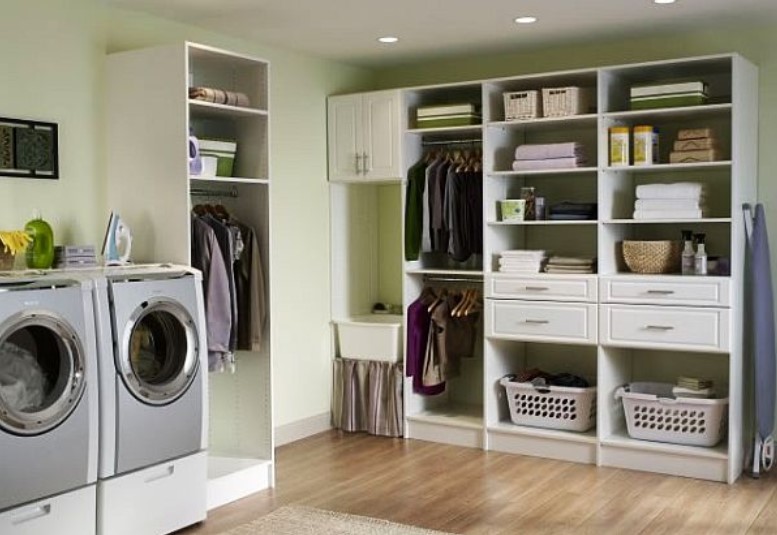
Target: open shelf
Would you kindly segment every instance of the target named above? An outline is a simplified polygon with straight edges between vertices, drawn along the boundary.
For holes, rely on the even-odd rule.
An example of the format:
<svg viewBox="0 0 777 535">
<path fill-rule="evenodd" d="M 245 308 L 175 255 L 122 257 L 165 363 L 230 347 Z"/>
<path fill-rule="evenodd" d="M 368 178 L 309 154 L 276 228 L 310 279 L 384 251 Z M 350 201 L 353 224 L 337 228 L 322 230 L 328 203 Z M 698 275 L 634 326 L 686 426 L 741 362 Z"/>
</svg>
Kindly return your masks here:
<svg viewBox="0 0 777 535">
<path fill-rule="evenodd" d="M 710 104 L 693 106 L 647 109 L 645 110 L 634 110 L 606 113 L 601 116 L 605 119 L 622 120 L 636 118 L 656 118 L 671 117 L 672 119 L 697 118 L 701 116 L 712 115 L 718 115 L 722 113 L 731 113 L 733 104 L 727 103 L 722 104 Z"/>
<path fill-rule="evenodd" d="M 545 176 L 560 175 L 579 174 L 596 173 L 599 169 L 596 167 L 578 167 L 576 168 L 544 169 L 528 170 L 510 170 L 492 171 L 487 173 L 488 176 L 497 177 L 528 176 Z"/>
<path fill-rule="evenodd" d="M 596 225 L 598 220 L 525 220 L 523 221 L 488 221 L 487 224 L 494 226 L 549 226 L 562 225 L 560 226 L 568 225 L 572 226 L 581 225 Z"/>
<path fill-rule="evenodd" d="M 720 161 L 688 163 L 664 164 L 643 165 L 639 166 L 632 165 L 626 166 L 607 166 L 602 169 L 603 171 L 614 172 L 647 173 L 654 173 L 670 171 L 697 171 L 715 169 L 723 169 L 730 168 L 733 163 L 729 160 L 720 160 Z"/>
<path fill-rule="evenodd" d="M 414 128 L 406 130 L 407 133 L 420 135 L 435 134 L 462 134 L 481 135 L 483 130 L 483 125 L 466 125 L 464 126 L 438 127 L 428 128 Z"/>
<path fill-rule="evenodd" d="M 511 422 L 501 422 L 488 425 L 488 431 L 494 431 L 507 434 L 547 438 L 555 440 L 562 440 L 566 441 L 593 444 L 597 444 L 597 434 L 595 428 L 583 433 L 524 426 L 515 425 Z"/>
<path fill-rule="evenodd" d="M 189 99 L 189 103 L 192 113 L 198 116 L 209 117 L 239 117 L 268 116 L 268 111 L 254 108 L 234 106 L 209 102 L 195 99 Z"/>
<path fill-rule="evenodd" d="M 405 417 L 410 421 L 431 423 L 445 426 L 478 430 L 483 430 L 483 407 L 475 405 L 454 404 L 438 408 L 430 409 L 414 414 L 409 414 Z"/>
<path fill-rule="evenodd" d="M 726 440 L 722 440 L 717 446 L 713 447 L 691 446 L 687 445 L 656 442 L 631 438 L 624 428 L 608 436 L 601 439 L 602 444 L 637 450 L 643 450 L 680 455 L 691 455 L 695 457 L 699 457 L 722 460 L 726 460 L 728 456 Z"/>
<path fill-rule="evenodd" d="M 228 177 L 223 177 L 219 176 L 215 177 L 209 177 L 193 176 L 193 175 L 189 177 L 191 181 L 206 184 L 216 185 L 221 184 L 254 184 L 265 185 L 269 184 L 269 179 L 265 178 Z"/>
<path fill-rule="evenodd" d="M 598 114 L 582 114 L 578 115 L 573 115 L 558 117 L 544 117 L 532 119 L 504 121 L 493 121 L 486 124 L 487 128 L 513 129 L 530 128 L 556 128 L 564 125 L 571 124 L 588 123 L 595 124 L 598 118 Z"/>
</svg>

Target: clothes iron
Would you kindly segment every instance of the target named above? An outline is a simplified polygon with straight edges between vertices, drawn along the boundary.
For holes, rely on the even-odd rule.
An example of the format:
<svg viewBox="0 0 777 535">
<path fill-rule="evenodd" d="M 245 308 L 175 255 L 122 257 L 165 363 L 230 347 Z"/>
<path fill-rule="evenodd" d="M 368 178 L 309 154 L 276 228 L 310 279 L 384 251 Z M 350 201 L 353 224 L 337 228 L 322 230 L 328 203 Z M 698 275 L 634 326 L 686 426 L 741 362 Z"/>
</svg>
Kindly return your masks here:
<svg viewBox="0 0 777 535">
<path fill-rule="evenodd" d="M 128 226 L 124 223 L 116 212 L 111 212 L 103 244 L 102 252 L 106 266 L 118 266 L 130 264 L 130 256 L 132 240 L 132 236 Z"/>
</svg>

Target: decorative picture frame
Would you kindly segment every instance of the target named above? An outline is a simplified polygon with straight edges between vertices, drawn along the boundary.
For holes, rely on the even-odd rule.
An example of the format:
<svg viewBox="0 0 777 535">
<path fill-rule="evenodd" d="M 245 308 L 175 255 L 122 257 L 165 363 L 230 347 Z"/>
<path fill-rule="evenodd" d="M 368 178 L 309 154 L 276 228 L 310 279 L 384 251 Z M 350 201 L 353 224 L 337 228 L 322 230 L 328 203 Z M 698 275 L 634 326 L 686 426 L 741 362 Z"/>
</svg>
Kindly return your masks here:
<svg viewBox="0 0 777 535">
<path fill-rule="evenodd" d="M 54 123 L 0 117 L 0 176 L 24 178 L 47 179 L 59 179 L 58 149 L 58 125 Z"/>
</svg>

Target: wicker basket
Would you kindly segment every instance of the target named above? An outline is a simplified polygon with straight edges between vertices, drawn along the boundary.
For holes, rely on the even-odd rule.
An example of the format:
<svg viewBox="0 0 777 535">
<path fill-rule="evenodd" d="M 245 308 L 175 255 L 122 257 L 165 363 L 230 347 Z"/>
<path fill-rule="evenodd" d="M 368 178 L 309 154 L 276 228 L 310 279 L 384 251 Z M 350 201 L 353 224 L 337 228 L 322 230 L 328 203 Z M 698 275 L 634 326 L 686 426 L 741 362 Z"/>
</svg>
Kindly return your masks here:
<svg viewBox="0 0 777 535">
<path fill-rule="evenodd" d="M 542 88 L 542 105 L 544 117 L 560 117 L 587 113 L 591 104 L 591 97 L 593 93 L 589 88 L 573 87 Z"/>
<path fill-rule="evenodd" d="M 539 91 L 535 90 L 524 90 L 526 91 L 507 92 L 503 93 L 505 113 L 505 121 L 532 119 L 537 118 L 541 116 L 541 111 Z"/>
<path fill-rule="evenodd" d="M 644 274 L 662 274 L 679 272 L 681 265 L 682 242 L 666 240 L 646 241 L 625 240 L 621 243 L 624 262 L 632 272 Z"/>
</svg>

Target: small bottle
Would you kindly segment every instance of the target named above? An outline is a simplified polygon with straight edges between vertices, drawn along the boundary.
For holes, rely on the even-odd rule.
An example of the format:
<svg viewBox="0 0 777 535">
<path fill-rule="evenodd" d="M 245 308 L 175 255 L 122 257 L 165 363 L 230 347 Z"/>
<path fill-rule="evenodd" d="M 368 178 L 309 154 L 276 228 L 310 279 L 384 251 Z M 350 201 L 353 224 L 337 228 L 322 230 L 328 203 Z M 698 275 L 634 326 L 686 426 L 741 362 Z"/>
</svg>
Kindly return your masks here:
<svg viewBox="0 0 777 535">
<path fill-rule="evenodd" d="M 530 186 L 521 188 L 521 197 L 525 202 L 524 220 L 535 220 L 535 188 Z"/>
<path fill-rule="evenodd" d="M 698 233 L 693 236 L 695 237 L 697 244 L 697 250 L 695 256 L 695 275 L 707 275 L 707 255 L 705 247 L 705 233 Z"/>
<path fill-rule="evenodd" d="M 634 127 L 634 133 L 633 137 L 634 143 L 634 156 L 633 160 L 635 166 L 658 164 L 658 151 L 659 133 L 658 128 L 648 125 L 640 125 Z"/>
<path fill-rule="evenodd" d="M 630 139 L 628 127 L 611 127 L 609 131 L 610 137 L 610 166 L 628 166 L 630 153 Z"/>
<path fill-rule="evenodd" d="M 695 253 L 693 245 L 693 235 L 691 230 L 682 230 L 681 232 L 684 243 L 684 248 L 681 257 L 681 271 L 682 275 L 695 275 Z"/>
</svg>

